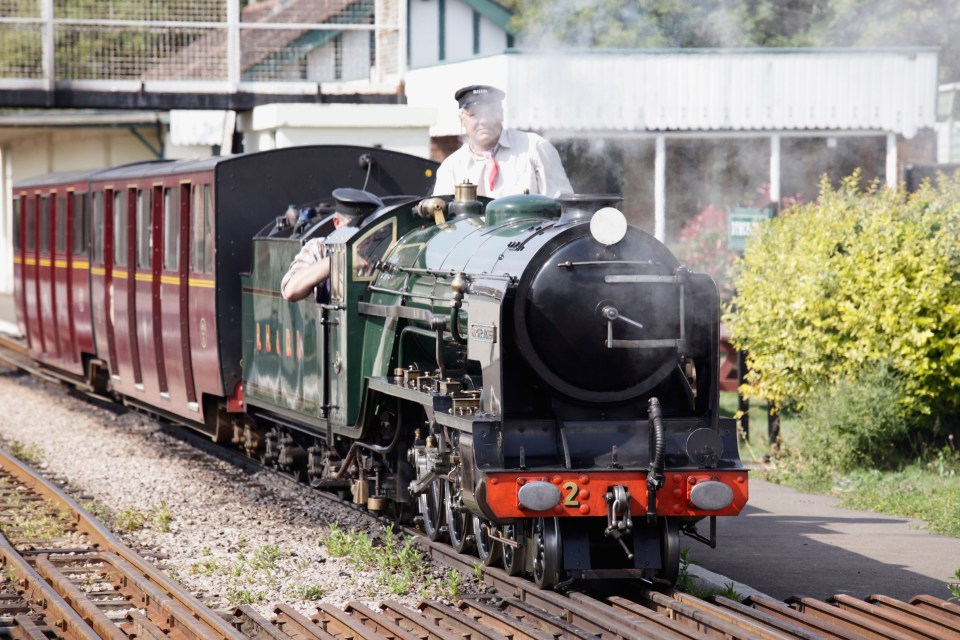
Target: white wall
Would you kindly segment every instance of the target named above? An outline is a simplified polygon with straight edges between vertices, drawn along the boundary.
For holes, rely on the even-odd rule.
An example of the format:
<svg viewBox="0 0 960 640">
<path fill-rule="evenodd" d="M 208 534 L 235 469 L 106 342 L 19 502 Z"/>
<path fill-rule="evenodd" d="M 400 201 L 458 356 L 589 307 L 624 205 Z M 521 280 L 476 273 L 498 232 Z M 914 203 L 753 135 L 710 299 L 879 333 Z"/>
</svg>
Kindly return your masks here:
<svg viewBox="0 0 960 640">
<path fill-rule="evenodd" d="M 13 164 L 13 181 L 47 173 L 102 168 L 156 157 L 138 139 L 125 129 L 73 129 L 41 130 L 26 130 L 24 136 L 14 138 L 8 142 Z M 155 148 L 160 146 L 153 127 L 141 128 L 141 133 Z"/>
<path fill-rule="evenodd" d="M 446 5 L 445 42 L 446 62 L 465 60 L 474 56 L 473 47 L 473 10 L 466 5 L 452 0 L 447 0 Z"/>
<path fill-rule="evenodd" d="M 493 55 L 503 53 L 507 46 L 507 34 L 503 29 L 486 18 L 481 17 L 480 24 L 480 48 L 479 55 Z"/>
<path fill-rule="evenodd" d="M 274 104 L 257 107 L 250 112 L 241 114 L 238 121 L 238 130 L 243 134 L 245 151 L 251 152 L 307 144 L 343 144 L 379 147 L 429 158 L 430 146 L 429 130 L 436 118 L 436 110 L 432 108 L 418 108 L 405 105 L 347 104 L 312 105 L 308 104 Z"/>
<path fill-rule="evenodd" d="M 480 16 L 479 50 L 478 54 L 474 54 L 473 29 L 473 9 L 466 4 L 457 0 L 446 0 L 444 29 L 445 37 L 445 57 L 442 62 L 439 58 L 439 0 L 409 0 L 410 44 L 410 54 L 408 64 L 411 69 L 421 68 L 445 62 L 457 62 L 470 59 L 477 55 L 485 56 L 503 53 L 506 48 L 507 34 L 503 29 L 484 17 Z"/>
<path fill-rule="evenodd" d="M 439 43 L 438 0 L 409 0 L 410 52 L 408 63 L 409 67 L 417 68 L 434 64 L 439 60 Z"/>
</svg>

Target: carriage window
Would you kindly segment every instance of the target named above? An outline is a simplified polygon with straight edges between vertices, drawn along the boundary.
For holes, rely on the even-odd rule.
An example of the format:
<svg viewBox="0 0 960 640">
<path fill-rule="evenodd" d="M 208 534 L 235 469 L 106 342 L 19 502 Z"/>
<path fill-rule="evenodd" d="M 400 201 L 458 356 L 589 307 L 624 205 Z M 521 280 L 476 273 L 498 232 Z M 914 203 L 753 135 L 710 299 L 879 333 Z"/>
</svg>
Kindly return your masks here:
<svg viewBox="0 0 960 640">
<path fill-rule="evenodd" d="M 50 248 L 50 202 L 47 196 L 40 197 L 40 249 L 42 253 L 48 253 Z"/>
<path fill-rule="evenodd" d="M 210 185 L 196 185 L 193 189 L 193 243 L 192 268 L 195 273 L 212 273 L 213 250 L 211 216 Z"/>
<path fill-rule="evenodd" d="M 21 222 L 21 202 L 19 197 L 15 196 L 13 200 L 13 232 L 14 248 L 15 252 L 19 252 L 21 249 L 21 240 L 20 236 Z"/>
<path fill-rule="evenodd" d="M 176 191 L 167 187 L 164 191 L 164 247 L 163 269 L 170 271 L 177 271 L 179 266 L 178 262 L 179 250 L 179 211 L 177 205 Z"/>
<path fill-rule="evenodd" d="M 113 226 L 114 264 L 118 266 L 125 266 L 127 261 L 127 235 L 128 231 L 127 216 L 127 193 L 120 191 L 113 192 L 113 211 L 114 221 Z"/>
<path fill-rule="evenodd" d="M 93 254 L 92 259 L 95 264 L 102 265 L 104 262 L 104 240 L 102 232 L 104 225 L 104 201 L 102 192 L 97 192 L 93 194 L 93 223 L 92 228 L 96 230 L 92 237 L 93 241 Z"/>
<path fill-rule="evenodd" d="M 66 253 L 67 235 L 67 212 L 66 197 L 61 195 L 57 197 L 56 202 L 57 206 L 56 211 L 56 250 L 58 254 L 62 255 Z"/>
<path fill-rule="evenodd" d="M 152 242 L 152 227 L 151 192 L 148 190 L 139 190 L 137 194 L 137 231 L 138 235 L 137 262 L 139 268 L 150 268 L 151 264 Z"/>
<path fill-rule="evenodd" d="M 31 251 L 35 249 L 35 202 L 34 198 L 27 196 L 26 201 L 26 218 L 25 222 L 26 226 L 26 248 Z"/>
<path fill-rule="evenodd" d="M 88 240 L 87 235 L 87 194 L 73 194 L 74 204 L 73 231 L 73 255 L 85 255 L 87 251 L 87 244 Z"/>
</svg>

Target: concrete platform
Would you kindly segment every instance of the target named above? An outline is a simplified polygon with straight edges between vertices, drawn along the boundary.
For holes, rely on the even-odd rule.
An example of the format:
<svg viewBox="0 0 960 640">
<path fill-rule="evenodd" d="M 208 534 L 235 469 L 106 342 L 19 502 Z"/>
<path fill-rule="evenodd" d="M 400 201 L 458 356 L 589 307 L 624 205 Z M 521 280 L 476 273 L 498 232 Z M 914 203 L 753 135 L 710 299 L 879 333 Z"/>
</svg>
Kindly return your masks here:
<svg viewBox="0 0 960 640">
<path fill-rule="evenodd" d="M 739 518 L 723 518 L 718 524 L 718 546 L 714 550 L 682 536 L 682 545 L 689 548 L 689 559 L 704 568 L 781 600 L 797 595 L 823 599 L 836 594 L 847 594 L 860 598 L 879 593 L 905 600 L 922 593 L 946 599 L 952 597 L 946 585 L 957 580 L 952 576 L 960 566 L 960 539 L 931 534 L 917 521 L 880 514 L 842 509 L 836 497 L 805 494 L 790 488 L 751 479 L 749 504 Z M 706 523 L 699 526 L 706 533 Z"/>
<path fill-rule="evenodd" d="M 12 294 L 0 293 L 0 334 L 3 334 L 18 337 L 20 333 L 16 322 L 16 313 Z"/>
</svg>

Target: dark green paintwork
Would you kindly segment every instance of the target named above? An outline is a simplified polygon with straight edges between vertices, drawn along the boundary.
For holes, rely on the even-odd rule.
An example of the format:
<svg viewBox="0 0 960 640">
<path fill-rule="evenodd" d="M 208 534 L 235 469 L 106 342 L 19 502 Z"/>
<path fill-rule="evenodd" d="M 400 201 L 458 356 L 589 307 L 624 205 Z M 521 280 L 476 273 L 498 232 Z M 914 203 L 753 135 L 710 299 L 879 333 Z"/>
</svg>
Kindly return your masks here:
<svg viewBox="0 0 960 640">
<path fill-rule="evenodd" d="M 534 198 L 529 212 L 514 204 L 496 227 L 488 227 L 482 216 L 462 216 L 438 226 L 413 214 L 414 199 L 382 210 L 360 228 L 346 227 L 333 232 L 326 240 L 332 266 L 329 303 L 319 305 L 313 297 L 292 304 L 281 298 L 279 283 L 301 245 L 297 239 L 255 238 L 252 273 L 243 277 L 243 321 L 248 328 L 244 341 L 244 373 L 246 402 L 325 432 L 329 421 L 334 433 L 356 437 L 364 427 L 361 413 L 367 377 L 389 376 L 394 368 L 415 361 L 432 365 L 435 339 L 426 323 L 360 314 L 358 301 L 425 309 L 449 318 L 452 295 L 451 283 L 456 273 L 487 273 L 500 262 L 509 242 L 538 225 L 549 225 L 543 203 Z M 372 245 L 379 247 L 373 260 L 384 258 L 393 265 L 433 271 L 429 273 L 408 273 L 398 269 L 366 275 L 357 271 L 358 257 Z M 461 333 L 466 331 L 470 305 L 465 304 L 458 321 Z M 399 327 L 408 327 L 401 341 Z"/>
<path fill-rule="evenodd" d="M 245 393 L 248 403 L 293 412 L 315 421 L 322 417 L 321 398 L 322 364 L 319 357 L 323 348 L 319 327 L 320 309 L 312 298 L 293 303 L 283 300 L 279 290 L 280 281 L 300 247 L 299 241 L 288 239 L 257 239 L 254 244 L 252 273 L 243 277 L 243 322 L 253 330 L 244 332 L 244 367 Z"/>
<path fill-rule="evenodd" d="M 374 263 L 403 234 L 425 222 L 412 214 L 413 200 L 381 211 L 361 228 L 345 227 L 332 233 L 325 242 L 331 257 L 330 301 L 320 305 L 313 296 L 298 302 L 286 302 L 281 296 L 278 285 L 300 247 L 298 239 L 255 238 L 252 274 L 243 277 L 243 321 L 249 330 L 245 331 L 244 350 L 245 393 L 248 404 L 266 409 L 325 431 L 328 419 L 335 432 L 354 436 L 360 414 L 364 376 L 371 368 L 364 356 L 364 324 L 369 321 L 372 334 L 384 319 L 360 317 L 357 301 L 369 298 L 368 287 L 373 277 L 358 271 L 358 255 L 373 249 L 376 253 L 370 258 Z M 288 334 L 290 338 L 290 353 L 286 350 Z M 269 345 L 266 338 L 268 326 L 270 331 Z M 257 330 L 261 335 L 258 349 Z"/>
</svg>

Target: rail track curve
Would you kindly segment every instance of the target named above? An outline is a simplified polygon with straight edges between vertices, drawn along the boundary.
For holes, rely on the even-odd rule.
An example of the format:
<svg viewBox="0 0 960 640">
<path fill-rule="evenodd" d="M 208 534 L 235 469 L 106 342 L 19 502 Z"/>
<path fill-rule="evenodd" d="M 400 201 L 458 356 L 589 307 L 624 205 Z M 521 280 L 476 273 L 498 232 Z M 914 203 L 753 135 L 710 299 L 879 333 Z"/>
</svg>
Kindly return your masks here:
<svg viewBox="0 0 960 640">
<path fill-rule="evenodd" d="M 717 596 L 704 600 L 678 592 L 659 592 L 639 583 L 610 586 L 610 592 L 542 591 L 527 580 L 510 576 L 500 569 L 483 567 L 483 581 L 492 588 L 492 594 L 464 597 L 455 606 L 425 599 L 414 609 L 384 600 L 375 609 L 353 601 L 340 608 L 321 603 L 310 617 L 284 604 L 277 605 L 269 619 L 246 605 L 227 611 L 212 611 L 119 540 L 64 491 L 9 454 L 0 449 L 0 558 L 4 571 L 0 587 L 0 636 L 23 638 L 274 638 L 437 640 L 458 639 L 519 640 L 602 640 L 723 638 L 727 639 L 960 640 L 960 605 L 922 594 L 905 603 L 878 594 L 862 600 L 839 594 L 824 601 L 798 597 L 783 602 L 757 595 L 740 602 Z M 18 525 L 17 514 L 27 509 L 46 509 L 66 528 L 58 544 L 34 539 Z M 466 574 L 474 571 L 478 560 L 419 534 L 418 541 L 431 557 Z M 18 344 L 0 336 L 0 361 L 48 380 L 56 377 L 35 365 Z M 227 456 L 251 461 L 237 452 L 223 452 Z M 337 500 L 335 496 L 318 492 L 320 499 Z"/>
</svg>

